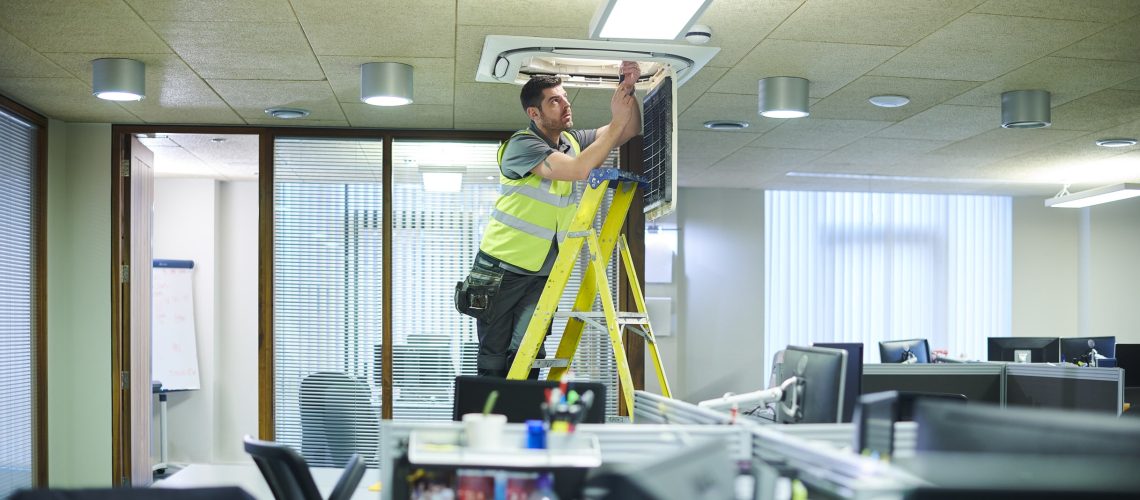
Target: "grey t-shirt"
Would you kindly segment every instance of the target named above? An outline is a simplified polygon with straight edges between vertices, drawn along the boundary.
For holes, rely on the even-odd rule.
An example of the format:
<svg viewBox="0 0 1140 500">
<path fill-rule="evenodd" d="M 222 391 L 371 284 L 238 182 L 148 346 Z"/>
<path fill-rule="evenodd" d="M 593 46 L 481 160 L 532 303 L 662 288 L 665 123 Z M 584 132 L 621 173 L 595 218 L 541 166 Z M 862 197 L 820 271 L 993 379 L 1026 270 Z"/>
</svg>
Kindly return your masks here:
<svg viewBox="0 0 1140 500">
<path fill-rule="evenodd" d="M 573 157 L 576 156 L 570 144 L 560 136 L 558 145 L 553 145 L 545 139 L 532 120 L 529 127 L 532 134 L 521 134 L 513 137 L 506 146 L 502 159 L 501 170 L 505 176 L 511 179 L 520 179 L 529 174 L 532 169 L 556 150 Z M 550 272 L 557 256 L 557 239 L 554 239 L 544 263 L 538 271 L 533 272 L 502 262 L 503 269 L 519 274 L 547 276 Z M 579 145 L 582 151 L 595 141 L 597 134 L 596 129 L 580 130 L 573 129 L 569 131 Z"/>
</svg>

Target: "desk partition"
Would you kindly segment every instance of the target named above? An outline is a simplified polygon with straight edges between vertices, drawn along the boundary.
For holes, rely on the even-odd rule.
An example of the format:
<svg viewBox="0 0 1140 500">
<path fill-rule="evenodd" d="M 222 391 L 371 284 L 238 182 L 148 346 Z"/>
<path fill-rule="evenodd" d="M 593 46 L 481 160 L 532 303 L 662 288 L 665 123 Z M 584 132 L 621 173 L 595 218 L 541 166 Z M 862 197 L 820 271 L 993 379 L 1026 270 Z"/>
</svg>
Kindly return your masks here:
<svg viewBox="0 0 1140 500">
<path fill-rule="evenodd" d="M 1006 366 L 1006 403 L 1010 406 L 1022 406 L 1073 409 L 1121 414 L 1124 400 L 1124 372 L 1119 368 L 1102 368 L 1041 364 L 1011 364 Z"/>
<path fill-rule="evenodd" d="M 966 396 L 969 402 L 983 402 L 999 405 L 1004 405 L 1006 390 L 1004 376 L 1005 364 L 979 362 L 960 364 L 865 364 L 863 369 L 862 390 L 863 394 L 894 390 L 962 394 Z"/>
</svg>

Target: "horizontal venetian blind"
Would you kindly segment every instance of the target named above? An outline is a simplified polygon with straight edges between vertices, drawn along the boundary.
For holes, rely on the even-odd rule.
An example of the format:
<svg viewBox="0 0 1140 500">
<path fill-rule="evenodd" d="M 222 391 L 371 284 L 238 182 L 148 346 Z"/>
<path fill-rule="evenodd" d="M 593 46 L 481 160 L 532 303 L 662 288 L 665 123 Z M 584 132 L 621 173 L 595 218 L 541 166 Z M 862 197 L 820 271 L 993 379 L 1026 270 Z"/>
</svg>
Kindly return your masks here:
<svg viewBox="0 0 1140 500">
<path fill-rule="evenodd" d="M 33 296 L 36 286 L 34 268 L 34 180 L 37 126 L 0 111 L 0 201 L 0 231 L 4 235 L 0 242 L 0 497 L 6 497 L 17 489 L 32 487 L 33 480 L 33 440 L 32 419 L 34 404 L 32 373 L 34 323 Z"/>
<path fill-rule="evenodd" d="M 275 440 L 298 448 L 311 466 L 342 467 L 351 453 L 359 453 L 374 464 L 380 411 L 379 361 L 382 327 L 382 248 L 383 145 L 382 140 L 277 138 L 274 145 L 273 190 L 274 243 L 273 312 Z"/>
</svg>

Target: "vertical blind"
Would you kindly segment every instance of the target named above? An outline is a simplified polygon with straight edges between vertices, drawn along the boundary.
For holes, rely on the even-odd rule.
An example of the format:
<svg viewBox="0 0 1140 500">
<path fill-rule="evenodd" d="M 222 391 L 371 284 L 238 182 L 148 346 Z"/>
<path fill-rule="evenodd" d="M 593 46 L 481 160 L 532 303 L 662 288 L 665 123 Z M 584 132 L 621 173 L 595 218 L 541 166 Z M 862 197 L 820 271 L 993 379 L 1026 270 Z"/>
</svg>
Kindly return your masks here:
<svg viewBox="0 0 1140 500">
<path fill-rule="evenodd" d="M 383 141 L 373 140 L 277 138 L 274 145 L 274 228 L 273 315 L 275 440 L 298 448 L 312 466 L 342 467 L 353 452 L 373 460 L 377 444 L 380 392 L 376 381 L 382 325 L 382 249 Z"/>
<path fill-rule="evenodd" d="M 474 374 L 477 337 L 474 320 L 455 312 L 452 287 L 468 272 L 498 192 L 497 142 L 393 141 L 392 221 L 382 220 L 382 141 L 278 137 L 274 146 L 274 384 L 275 440 L 300 448 L 311 465 L 341 467 L 353 451 L 374 461 L 382 391 L 380 376 L 383 349 L 391 348 L 393 365 L 392 410 L 394 419 L 450 420 L 455 375 Z M 585 331 L 574 362 L 578 379 L 604 382 L 612 388 L 606 400 L 608 413 L 617 414 L 617 370 L 606 333 Z M 382 345 L 382 237 L 384 224 L 392 224 L 392 346 Z M 423 173 L 459 176 L 458 191 L 426 189 Z M 585 258 L 581 257 L 559 305 L 563 311 L 570 308 L 583 273 Z M 553 355 L 566 321 L 558 320 L 546 348 Z M 616 298 L 616 258 L 609 265 L 611 294 Z M 610 155 L 607 166 L 616 166 L 617 152 Z M 603 209 L 595 221 L 598 228 L 605 213 Z"/>
<path fill-rule="evenodd" d="M 1011 325 L 1011 198 L 994 196 L 768 191 L 765 197 L 765 352 L 773 353 L 790 345 L 809 345 L 813 342 L 864 342 L 864 362 L 879 362 L 877 342 L 890 339 L 927 338 L 932 349 L 943 348 L 953 357 L 984 359 L 987 336 L 1009 336 Z"/>
<path fill-rule="evenodd" d="M 0 497 L 6 497 L 17 489 L 32 487 L 33 434 L 32 421 L 34 402 L 32 371 L 34 331 L 33 295 L 37 285 L 34 270 L 34 180 L 37 126 L 0 111 L 0 193 L 0 231 L 4 236 L 0 241 Z"/>
</svg>

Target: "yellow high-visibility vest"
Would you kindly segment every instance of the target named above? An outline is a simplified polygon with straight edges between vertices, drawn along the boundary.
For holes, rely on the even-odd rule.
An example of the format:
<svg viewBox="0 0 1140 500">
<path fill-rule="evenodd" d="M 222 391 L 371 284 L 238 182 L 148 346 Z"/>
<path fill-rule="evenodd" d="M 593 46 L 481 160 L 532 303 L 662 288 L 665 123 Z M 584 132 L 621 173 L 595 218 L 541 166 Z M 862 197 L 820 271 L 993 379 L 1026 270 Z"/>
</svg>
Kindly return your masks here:
<svg viewBox="0 0 1140 500">
<path fill-rule="evenodd" d="M 480 250 L 495 258 L 517 267 L 531 271 L 538 271 L 545 261 L 552 241 L 555 237 L 561 242 L 577 208 L 573 200 L 573 182 L 551 180 L 529 173 L 518 179 L 510 179 L 502 173 L 502 159 L 508 139 L 498 150 L 498 162 L 500 166 L 500 193 L 480 245 Z M 561 136 L 570 144 L 575 157 L 581 152 L 579 144 L 571 134 L 564 131 Z M 534 134 L 527 129 L 514 133 L 511 138 L 521 134 Z"/>
</svg>

